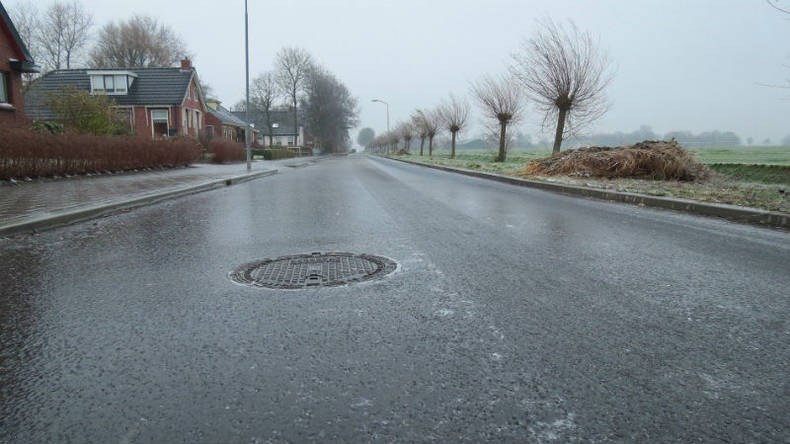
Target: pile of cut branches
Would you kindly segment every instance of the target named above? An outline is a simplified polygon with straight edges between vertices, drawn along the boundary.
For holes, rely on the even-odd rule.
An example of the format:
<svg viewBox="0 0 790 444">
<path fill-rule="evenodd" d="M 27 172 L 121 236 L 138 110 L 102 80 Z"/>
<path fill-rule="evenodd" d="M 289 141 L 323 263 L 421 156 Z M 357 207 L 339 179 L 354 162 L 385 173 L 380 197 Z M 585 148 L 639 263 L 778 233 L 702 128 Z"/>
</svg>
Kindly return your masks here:
<svg viewBox="0 0 790 444">
<path fill-rule="evenodd" d="M 531 160 L 524 171 L 525 175 L 552 176 L 601 177 L 611 178 L 626 177 L 661 180 L 701 181 L 710 178 L 711 172 L 707 167 L 696 160 L 692 154 L 677 144 L 675 140 L 669 141 L 644 141 L 631 146 L 611 147 L 591 147 L 567 150 L 543 159 Z"/>
</svg>

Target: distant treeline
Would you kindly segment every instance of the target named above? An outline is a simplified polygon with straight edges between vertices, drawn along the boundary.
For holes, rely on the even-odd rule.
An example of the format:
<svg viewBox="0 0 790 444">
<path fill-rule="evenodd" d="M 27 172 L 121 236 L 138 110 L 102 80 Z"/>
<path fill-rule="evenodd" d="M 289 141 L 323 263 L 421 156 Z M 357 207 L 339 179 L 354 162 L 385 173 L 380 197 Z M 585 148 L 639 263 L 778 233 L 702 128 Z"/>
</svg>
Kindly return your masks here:
<svg viewBox="0 0 790 444">
<path fill-rule="evenodd" d="M 744 146 L 742 139 L 734 132 L 717 130 L 698 133 L 687 131 L 673 131 L 663 134 L 654 132 L 650 126 L 644 125 L 632 132 L 598 133 L 579 138 L 568 139 L 568 147 L 591 146 L 614 146 L 629 145 L 646 140 L 665 140 L 676 139 L 683 147 L 733 147 Z M 509 137 L 508 146 L 515 148 L 551 148 L 552 144 L 549 140 L 545 139 L 534 141 L 530 135 L 521 132 L 517 132 Z M 498 139 L 492 135 L 480 135 L 480 136 L 458 143 L 456 149 L 495 149 L 498 145 Z M 790 134 L 779 142 L 784 146 L 790 146 Z M 760 144 L 769 145 L 773 142 L 769 139 L 764 139 Z M 746 140 L 746 145 L 752 145 L 754 142 L 751 137 Z"/>
</svg>

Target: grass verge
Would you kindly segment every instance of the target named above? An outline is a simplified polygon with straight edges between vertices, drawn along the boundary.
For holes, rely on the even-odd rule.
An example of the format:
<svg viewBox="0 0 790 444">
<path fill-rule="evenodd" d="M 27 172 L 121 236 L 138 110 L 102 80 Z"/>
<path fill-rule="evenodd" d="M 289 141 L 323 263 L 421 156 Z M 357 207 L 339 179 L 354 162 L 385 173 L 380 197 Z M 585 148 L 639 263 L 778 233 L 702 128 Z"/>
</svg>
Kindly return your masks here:
<svg viewBox="0 0 790 444">
<path fill-rule="evenodd" d="M 469 169 L 543 181 L 658 196 L 674 197 L 707 202 L 729 204 L 790 213 L 790 190 L 787 183 L 756 183 L 745 178 L 748 168 L 734 168 L 744 177 L 731 176 L 712 167 L 718 173 L 705 182 L 688 182 L 651 180 L 624 178 L 605 179 L 558 176 L 549 177 L 528 175 L 523 171 L 528 160 L 545 157 L 551 153 L 544 151 L 516 151 L 508 156 L 508 161 L 503 163 L 493 162 L 494 153 L 476 150 L 471 152 L 458 152 L 455 159 L 449 159 L 449 152 L 435 150 L 433 158 L 416 154 L 398 155 L 390 155 L 390 157 L 422 163 Z M 769 180 L 769 174 L 752 175 L 753 179 Z M 774 168 L 765 168 L 766 172 Z"/>
</svg>

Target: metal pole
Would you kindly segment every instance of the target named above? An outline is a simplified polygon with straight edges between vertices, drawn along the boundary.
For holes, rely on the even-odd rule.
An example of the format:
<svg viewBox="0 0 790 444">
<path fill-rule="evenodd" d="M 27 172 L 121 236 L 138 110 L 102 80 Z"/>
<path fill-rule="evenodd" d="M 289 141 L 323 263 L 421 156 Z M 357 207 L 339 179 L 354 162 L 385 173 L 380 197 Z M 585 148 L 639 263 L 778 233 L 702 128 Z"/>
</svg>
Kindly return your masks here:
<svg viewBox="0 0 790 444">
<path fill-rule="evenodd" d="M 247 0 L 245 0 L 245 54 L 246 96 L 246 111 L 245 118 L 247 123 L 247 127 L 245 133 L 246 161 L 247 171 L 251 171 L 251 145 L 250 141 L 251 137 L 250 112 L 249 74 L 249 50 L 248 27 L 248 21 Z"/>
<path fill-rule="evenodd" d="M 390 125 L 389 108 L 389 104 L 386 102 L 384 102 L 386 106 L 387 124 L 387 131 L 390 132 Z"/>
</svg>

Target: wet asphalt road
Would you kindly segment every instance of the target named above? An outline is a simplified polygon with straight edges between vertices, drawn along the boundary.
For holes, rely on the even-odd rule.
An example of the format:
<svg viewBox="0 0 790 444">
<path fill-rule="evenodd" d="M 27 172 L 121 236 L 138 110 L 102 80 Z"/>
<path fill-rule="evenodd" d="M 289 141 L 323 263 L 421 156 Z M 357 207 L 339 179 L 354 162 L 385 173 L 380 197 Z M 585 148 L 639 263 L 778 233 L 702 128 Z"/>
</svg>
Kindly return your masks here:
<svg viewBox="0 0 790 444">
<path fill-rule="evenodd" d="M 357 155 L 284 171 L 278 175 L 28 237 L 0 240 L 0 442 L 42 443 L 487 442 L 789 442 L 790 433 L 790 233 L 626 205 L 574 198 Z M 280 291 L 240 286 L 227 279 L 232 268 L 252 260 L 315 251 L 344 251 L 385 256 L 398 261 L 399 269 L 384 279 L 346 287 Z"/>
</svg>

